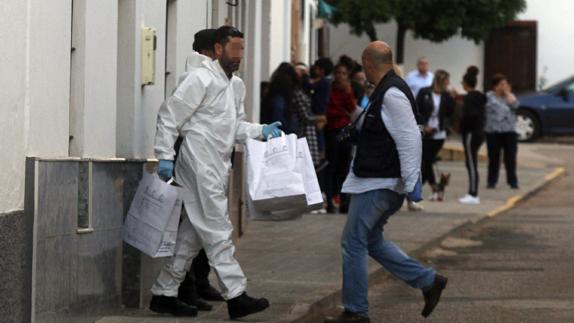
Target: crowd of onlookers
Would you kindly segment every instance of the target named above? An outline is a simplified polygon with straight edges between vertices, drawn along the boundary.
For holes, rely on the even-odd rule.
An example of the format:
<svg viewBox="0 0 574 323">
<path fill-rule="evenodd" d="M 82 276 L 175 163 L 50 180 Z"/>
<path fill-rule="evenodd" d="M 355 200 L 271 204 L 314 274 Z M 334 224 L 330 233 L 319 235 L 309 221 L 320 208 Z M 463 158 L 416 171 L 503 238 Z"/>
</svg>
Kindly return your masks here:
<svg viewBox="0 0 574 323">
<path fill-rule="evenodd" d="M 498 180 L 501 151 L 503 153 L 508 185 L 512 188 L 518 188 L 516 170 L 517 138 L 514 130 L 515 120 L 514 110 L 519 105 L 505 76 L 499 73 L 492 77 L 491 89 L 485 94 L 477 90 L 479 69 L 473 65 L 468 68 L 462 80 L 462 86 L 467 94 L 460 96 L 450 84 L 450 74 L 441 68 L 431 73 L 428 58 L 422 57 L 417 60 L 417 68 L 403 77 L 416 99 L 419 114 L 416 118 L 422 130 L 422 154 L 421 177 L 423 185 L 428 183 L 432 191 L 429 201 L 442 201 L 451 174 L 437 170 L 438 156 L 447 138 L 454 127 L 461 134 L 469 180 L 468 194 L 458 200 L 463 204 L 479 204 L 478 190 L 479 178 L 477 167 L 478 151 L 486 139 L 489 160 L 487 182 L 487 189 L 495 188 Z M 344 54 L 335 64 L 328 58 L 320 58 L 310 68 L 302 63 L 281 63 L 272 75 L 270 81 L 262 84 L 261 123 L 281 122 L 283 131 L 307 138 L 322 190 L 326 198 L 326 213 L 348 212 L 349 197 L 341 193 L 341 188 L 351 166 L 353 147 L 349 141 L 338 141 L 337 137 L 343 128 L 348 125 L 357 111 L 368 108 L 370 95 L 376 85 L 368 83 L 360 64 Z M 407 200 L 409 211 L 423 210 L 421 205 Z M 455 113 L 457 102 L 462 106 L 459 114 Z M 402 71 L 396 66 L 394 71 L 402 77 Z"/>
</svg>

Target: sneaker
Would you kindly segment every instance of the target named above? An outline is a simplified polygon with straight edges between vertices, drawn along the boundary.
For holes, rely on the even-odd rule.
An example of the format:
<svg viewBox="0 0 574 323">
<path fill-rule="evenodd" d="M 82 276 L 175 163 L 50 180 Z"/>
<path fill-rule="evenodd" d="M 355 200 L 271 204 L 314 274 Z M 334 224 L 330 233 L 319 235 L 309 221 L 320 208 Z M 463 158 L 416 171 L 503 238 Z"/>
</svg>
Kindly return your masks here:
<svg viewBox="0 0 574 323">
<path fill-rule="evenodd" d="M 176 297 L 172 297 L 164 296 L 153 295 L 150 304 L 150 310 L 157 313 L 167 313 L 171 314 L 175 316 L 182 316 L 193 317 L 197 316 L 198 309 L 185 303 L 181 301 Z"/>
<path fill-rule="evenodd" d="M 465 196 L 459 199 L 459 202 L 463 204 L 480 204 L 480 198 L 477 196 L 473 196 L 469 194 L 466 194 Z"/>
<path fill-rule="evenodd" d="M 228 311 L 229 316 L 231 320 L 239 318 L 259 312 L 264 310 L 269 307 L 269 301 L 264 298 L 253 298 L 248 296 L 245 292 L 239 296 L 234 298 L 227 301 Z"/>
<path fill-rule="evenodd" d="M 409 211 L 414 212 L 419 212 L 424 210 L 424 208 L 421 204 L 411 201 L 407 201 L 407 207 Z"/>
<path fill-rule="evenodd" d="M 431 194 L 428 199 L 430 201 L 439 201 L 439 193 L 437 192 L 435 192 Z"/>
</svg>

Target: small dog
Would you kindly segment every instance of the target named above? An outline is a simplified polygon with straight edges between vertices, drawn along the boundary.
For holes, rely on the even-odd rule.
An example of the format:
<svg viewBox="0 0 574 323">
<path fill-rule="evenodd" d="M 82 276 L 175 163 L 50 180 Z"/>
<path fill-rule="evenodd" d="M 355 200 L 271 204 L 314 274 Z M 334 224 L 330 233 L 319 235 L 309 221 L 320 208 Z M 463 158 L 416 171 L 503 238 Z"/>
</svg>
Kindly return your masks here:
<svg viewBox="0 0 574 323">
<path fill-rule="evenodd" d="M 441 172 L 440 175 L 440 180 L 437 186 L 437 201 L 444 201 L 445 190 L 446 186 L 448 186 L 451 174 L 449 173 L 445 173 Z"/>
</svg>

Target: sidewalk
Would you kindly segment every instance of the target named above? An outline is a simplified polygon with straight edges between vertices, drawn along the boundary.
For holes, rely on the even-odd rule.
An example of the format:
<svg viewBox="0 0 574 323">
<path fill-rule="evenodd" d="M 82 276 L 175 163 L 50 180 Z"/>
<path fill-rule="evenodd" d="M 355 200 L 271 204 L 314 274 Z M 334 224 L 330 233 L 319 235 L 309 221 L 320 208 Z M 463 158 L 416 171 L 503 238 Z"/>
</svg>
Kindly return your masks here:
<svg viewBox="0 0 574 323">
<path fill-rule="evenodd" d="M 319 322 L 313 316 L 314 308 L 336 304 L 341 284 L 341 268 L 339 240 L 346 219 L 345 215 L 307 215 L 298 220 L 286 222 L 250 222 L 244 236 L 239 242 L 237 256 L 249 280 L 247 289 L 251 295 L 268 297 L 272 306 L 265 312 L 245 318 L 243 322 Z M 519 167 L 520 190 L 511 190 L 504 184 L 505 174 L 501 172 L 499 187 L 495 190 L 486 190 L 482 181 L 480 187 L 481 204 L 476 206 L 461 205 L 457 199 L 467 192 L 467 177 L 464 162 L 440 162 L 440 171 L 452 173 L 451 182 L 447 189 L 445 202 L 424 202 L 425 212 L 411 213 L 404 209 L 392 217 L 385 229 L 386 238 L 394 241 L 409 253 L 420 250 L 439 239 L 449 232 L 463 225 L 481 220 L 494 210 L 501 208 L 524 195 L 541 187 L 547 181 L 545 177 L 556 169 L 542 164 Z M 225 303 L 216 303 L 213 312 L 201 312 L 198 318 L 183 319 L 157 315 L 147 310 L 126 311 L 119 316 L 112 316 L 101 319 L 98 323 L 222 322 L 228 319 Z M 373 281 L 385 276 L 379 265 L 371 261 L 369 269 Z M 479 172 L 483 180 L 486 173 L 486 164 L 481 162 Z M 429 195 L 430 191 L 425 191 L 425 197 Z"/>
</svg>

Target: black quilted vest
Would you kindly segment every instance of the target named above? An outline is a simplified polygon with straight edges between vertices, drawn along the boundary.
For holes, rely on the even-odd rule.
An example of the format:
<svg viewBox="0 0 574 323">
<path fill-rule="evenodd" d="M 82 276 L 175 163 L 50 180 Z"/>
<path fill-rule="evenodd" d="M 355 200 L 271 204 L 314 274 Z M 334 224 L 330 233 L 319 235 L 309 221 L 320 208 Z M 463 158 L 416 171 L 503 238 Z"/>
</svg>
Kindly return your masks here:
<svg viewBox="0 0 574 323">
<path fill-rule="evenodd" d="M 420 119 L 415 99 L 410 89 L 404 80 L 397 75 L 391 69 L 383 78 L 377 86 L 370 98 L 370 104 L 367 111 L 359 134 L 356 153 L 353 167 L 353 171 L 357 177 L 366 178 L 401 178 L 401 170 L 399 157 L 395 142 L 386 128 L 381 116 L 381 110 L 384 96 L 389 88 L 395 87 L 405 94 L 409 101 L 418 124 Z"/>
</svg>

